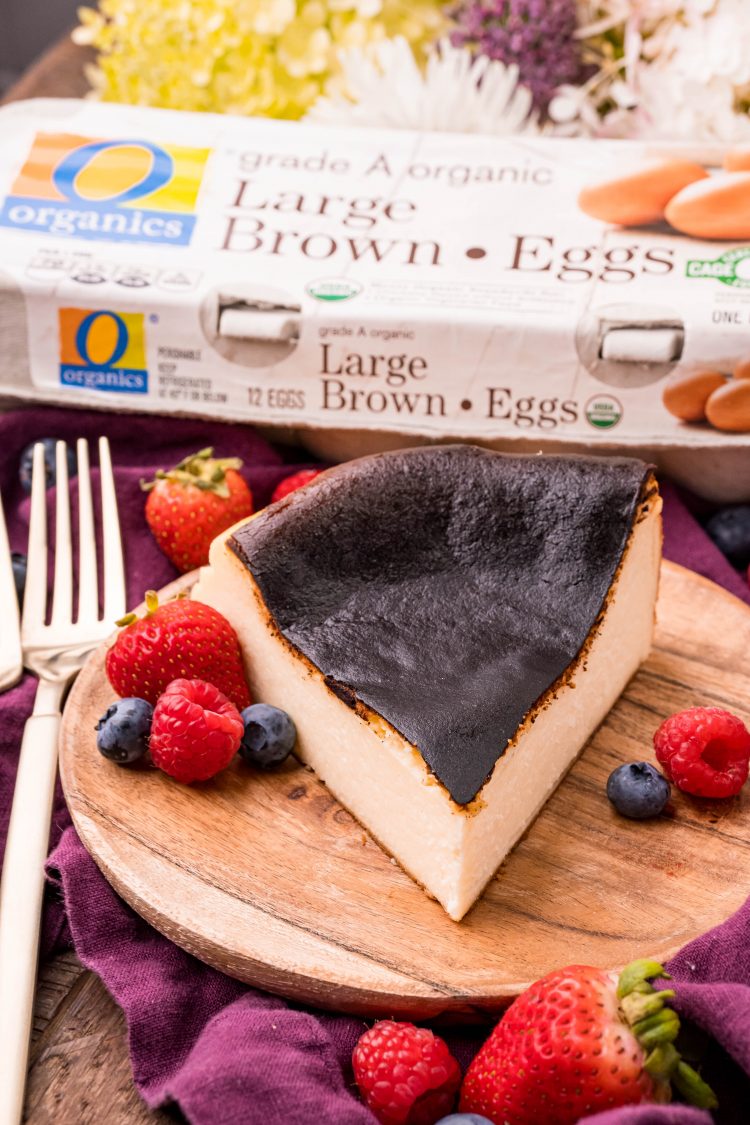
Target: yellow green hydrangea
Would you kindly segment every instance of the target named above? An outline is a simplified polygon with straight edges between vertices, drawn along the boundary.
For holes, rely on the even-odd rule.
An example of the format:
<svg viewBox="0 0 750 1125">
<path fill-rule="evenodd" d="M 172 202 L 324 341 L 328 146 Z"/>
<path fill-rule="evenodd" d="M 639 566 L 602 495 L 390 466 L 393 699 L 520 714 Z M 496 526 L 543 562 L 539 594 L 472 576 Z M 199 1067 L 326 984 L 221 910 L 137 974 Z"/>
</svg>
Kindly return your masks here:
<svg viewBox="0 0 750 1125">
<path fill-rule="evenodd" d="M 321 94 L 335 90 L 340 82 L 339 53 L 349 47 L 365 48 L 387 37 L 404 36 L 420 56 L 446 27 L 441 0 L 100 0 L 99 9 L 79 9 L 80 25 L 74 33 L 75 42 L 93 45 L 98 51 L 97 65 L 89 71 L 93 87 L 104 100 L 198 111 L 211 111 L 290 118 L 301 118 Z"/>
</svg>

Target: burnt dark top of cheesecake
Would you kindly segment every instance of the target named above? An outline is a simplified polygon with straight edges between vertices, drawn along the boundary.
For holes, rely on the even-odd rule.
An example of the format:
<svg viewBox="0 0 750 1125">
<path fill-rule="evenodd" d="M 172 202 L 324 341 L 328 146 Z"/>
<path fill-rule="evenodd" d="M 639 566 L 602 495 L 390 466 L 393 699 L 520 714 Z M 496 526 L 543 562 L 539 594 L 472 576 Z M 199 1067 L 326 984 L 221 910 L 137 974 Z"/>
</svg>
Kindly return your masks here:
<svg viewBox="0 0 750 1125">
<path fill-rule="evenodd" d="M 380 454 L 339 466 L 237 529 L 229 544 L 251 572 L 281 633 L 319 669 L 342 698 L 363 700 L 414 744 L 457 804 L 473 800 L 526 715 L 577 657 L 601 610 L 623 554 L 650 468 L 639 460 L 497 454 L 469 446 L 439 446 Z"/>
</svg>

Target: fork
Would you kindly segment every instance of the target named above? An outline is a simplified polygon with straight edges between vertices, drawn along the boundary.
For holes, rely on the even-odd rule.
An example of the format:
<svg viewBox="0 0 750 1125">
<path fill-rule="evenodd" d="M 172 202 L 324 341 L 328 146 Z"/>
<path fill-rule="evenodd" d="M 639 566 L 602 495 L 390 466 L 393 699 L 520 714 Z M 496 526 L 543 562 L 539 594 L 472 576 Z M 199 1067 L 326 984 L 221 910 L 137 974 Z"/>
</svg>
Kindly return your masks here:
<svg viewBox="0 0 750 1125">
<path fill-rule="evenodd" d="M 22 661 L 18 605 L 12 568 L 11 555 L 3 513 L 2 503 L 0 499 L 0 611 L 2 615 L 2 627 L 0 631 L 0 692 L 12 687 L 20 678 L 22 671 Z"/>
<path fill-rule="evenodd" d="M 34 999 L 44 878 L 56 774 L 61 706 L 66 687 L 93 649 L 109 635 L 115 622 L 125 611 L 124 567 L 110 451 L 106 437 L 98 439 L 101 483 L 104 596 L 102 615 L 99 611 L 96 541 L 88 446 L 84 438 L 77 441 L 79 520 L 78 609 L 73 621 L 73 564 L 67 450 L 64 441 L 56 444 L 55 569 L 50 620 L 47 625 L 47 549 L 46 476 L 43 445 L 34 447 L 27 577 L 21 624 L 21 639 L 25 666 L 39 678 L 33 712 L 24 729 L 0 888 L 0 1070 L 0 1125 L 19 1125 L 22 1115 Z"/>
</svg>

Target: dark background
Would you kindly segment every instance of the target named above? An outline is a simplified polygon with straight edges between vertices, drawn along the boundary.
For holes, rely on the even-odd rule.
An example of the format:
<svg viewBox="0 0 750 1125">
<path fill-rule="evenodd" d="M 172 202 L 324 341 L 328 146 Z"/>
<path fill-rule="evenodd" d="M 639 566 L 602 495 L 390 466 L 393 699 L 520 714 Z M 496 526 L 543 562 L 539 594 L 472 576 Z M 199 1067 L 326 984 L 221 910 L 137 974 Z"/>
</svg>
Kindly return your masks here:
<svg viewBox="0 0 750 1125">
<path fill-rule="evenodd" d="M 76 12 L 82 0 L 0 0 L 0 93 L 10 85 L 33 59 L 76 23 Z M 88 6 L 96 6 L 92 1 Z"/>
</svg>

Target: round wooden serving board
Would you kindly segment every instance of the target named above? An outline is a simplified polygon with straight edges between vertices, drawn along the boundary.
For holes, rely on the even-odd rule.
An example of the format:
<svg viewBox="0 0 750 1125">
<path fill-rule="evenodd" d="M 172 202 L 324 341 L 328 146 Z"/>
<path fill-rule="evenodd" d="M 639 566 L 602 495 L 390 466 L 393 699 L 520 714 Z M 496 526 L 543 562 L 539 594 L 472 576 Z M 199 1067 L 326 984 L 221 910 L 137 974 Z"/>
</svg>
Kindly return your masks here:
<svg viewBox="0 0 750 1125">
<path fill-rule="evenodd" d="M 105 645 L 92 656 L 74 686 L 66 708 L 61 737 L 61 771 L 66 796 L 78 834 L 112 885 L 139 914 L 180 946 L 232 976 L 306 1003 L 366 1014 L 469 1018 L 500 1008 L 528 984 L 555 967 L 575 961 L 615 969 L 637 956 L 667 957 L 692 938 L 728 917 L 750 893 L 750 791 L 730 801 L 700 801 L 675 793 L 673 814 L 644 824 L 619 818 L 605 798 L 605 778 L 619 762 L 653 757 L 650 738 L 666 715 L 693 705 L 725 706 L 750 722 L 750 612 L 739 601 L 691 572 L 667 563 L 663 567 L 655 650 L 580 758 L 464 921 L 456 924 L 378 846 L 306 768 L 294 763 L 273 774 L 258 774 L 239 761 L 210 783 L 185 788 L 154 769 L 121 769 L 101 758 L 95 747 L 94 723 L 114 697 L 103 670 Z"/>
</svg>

